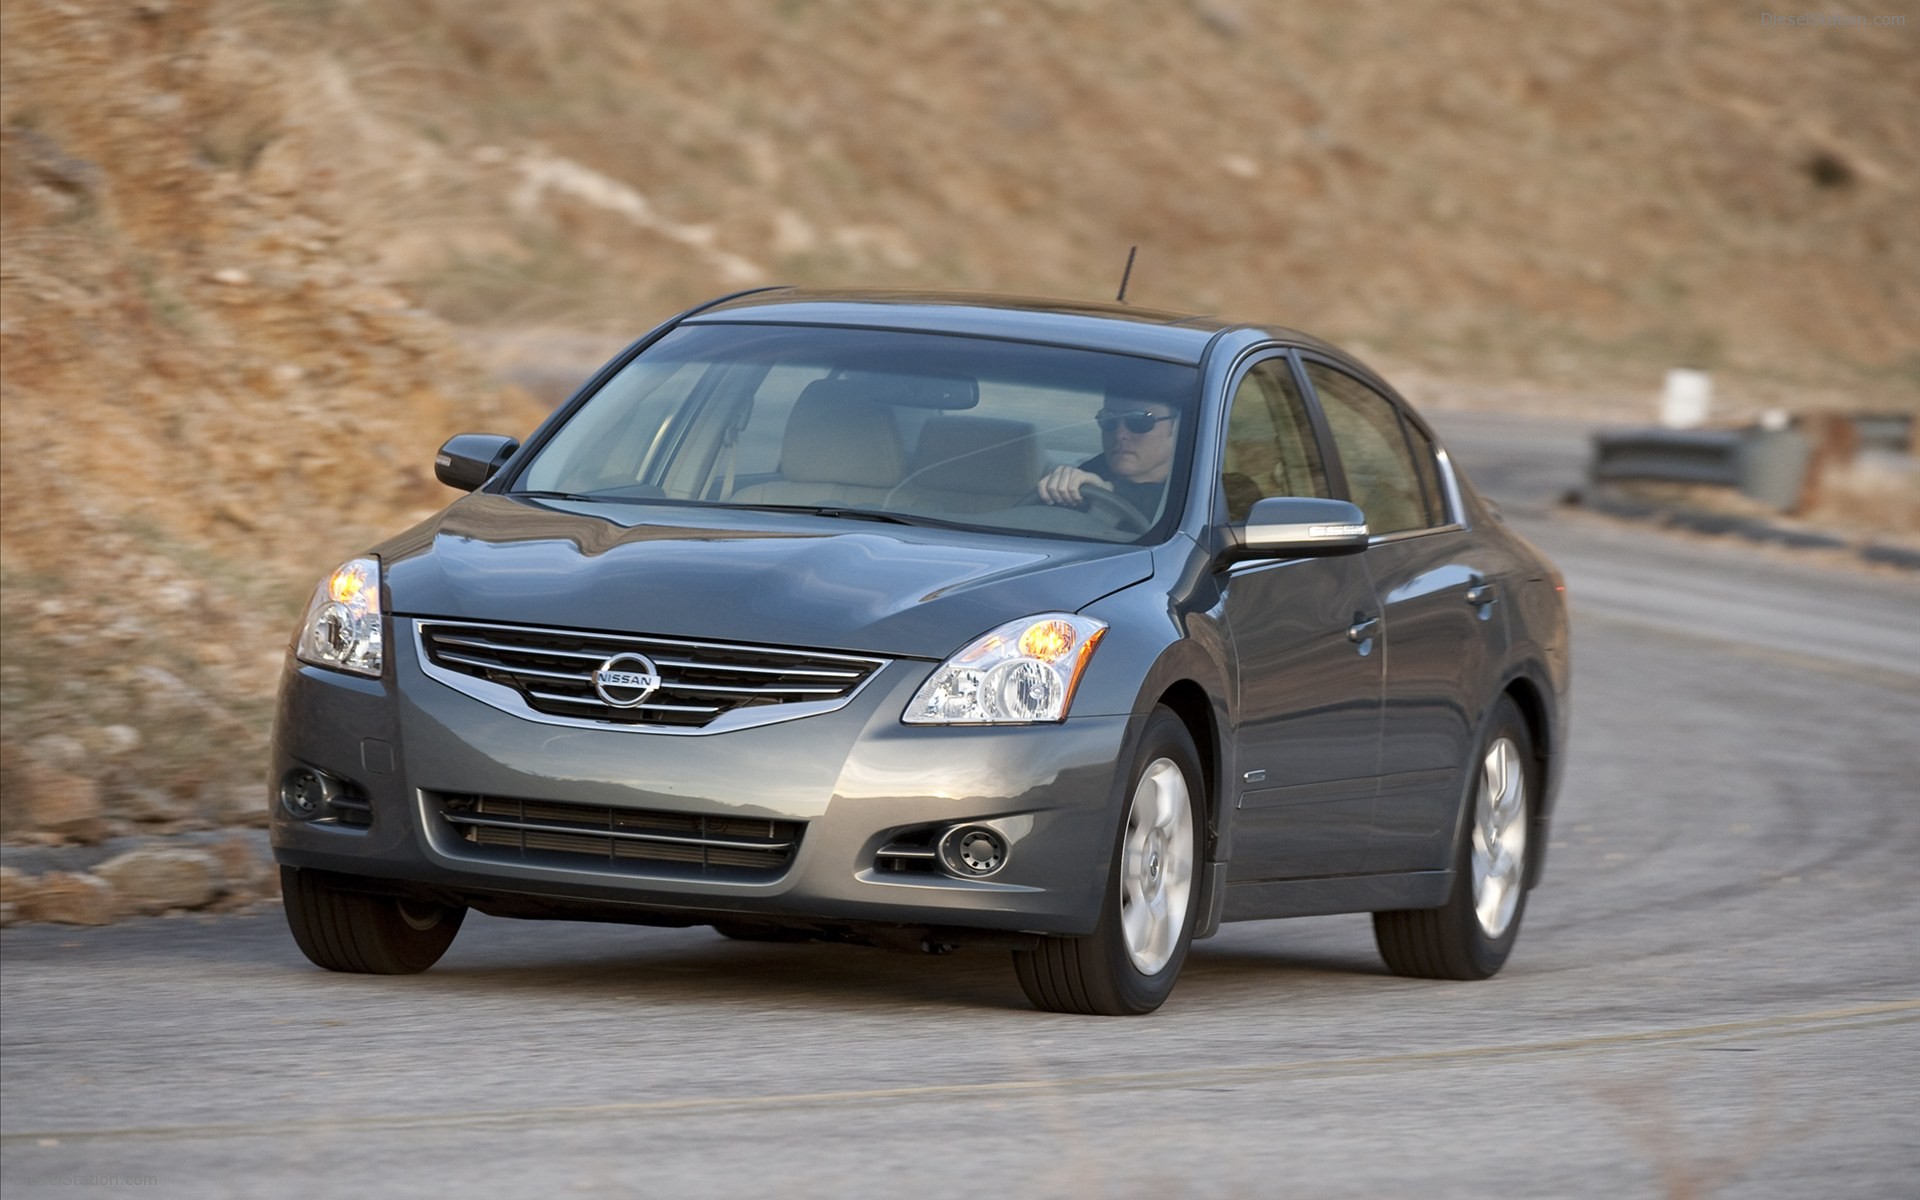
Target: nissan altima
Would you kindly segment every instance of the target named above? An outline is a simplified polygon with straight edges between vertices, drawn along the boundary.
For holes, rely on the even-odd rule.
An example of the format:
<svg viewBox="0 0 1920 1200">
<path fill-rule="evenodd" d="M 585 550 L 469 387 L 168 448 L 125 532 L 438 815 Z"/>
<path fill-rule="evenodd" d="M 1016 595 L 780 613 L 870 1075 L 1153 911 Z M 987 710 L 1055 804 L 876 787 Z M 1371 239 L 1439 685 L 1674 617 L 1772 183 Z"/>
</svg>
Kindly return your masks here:
<svg viewBox="0 0 1920 1200">
<path fill-rule="evenodd" d="M 1560 576 L 1471 486 L 1426 424 L 1380 376 L 1337 348 L 1287 329 L 1107 305 L 976 295 L 759 290 L 721 299 L 666 321 L 609 362 L 526 440 L 469 432 L 445 442 L 435 472 L 463 495 L 431 519 L 347 560 L 318 584 L 287 654 L 271 749 L 272 836 L 292 935 L 310 961 L 337 972 L 416 973 L 441 958 L 469 910 L 504 917 L 711 927 L 733 938 L 846 940 L 912 950 L 982 945 L 1010 950 L 1020 988 L 1040 1009 L 1116 1016 L 1154 1011 L 1170 994 L 1191 945 L 1230 921 L 1364 911 L 1388 968 L 1409 977 L 1485 979 L 1508 960 L 1543 859 L 1567 731 L 1568 627 Z"/>
</svg>

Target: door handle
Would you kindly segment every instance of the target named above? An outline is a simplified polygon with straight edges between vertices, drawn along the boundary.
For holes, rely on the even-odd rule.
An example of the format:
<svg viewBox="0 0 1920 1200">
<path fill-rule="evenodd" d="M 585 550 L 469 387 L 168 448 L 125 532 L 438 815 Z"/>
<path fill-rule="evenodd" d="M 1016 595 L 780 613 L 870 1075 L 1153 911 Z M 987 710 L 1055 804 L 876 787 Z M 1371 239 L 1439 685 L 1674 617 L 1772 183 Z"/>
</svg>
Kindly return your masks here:
<svg viewBox="0 0 1920 1200">
<path fill-rule="evenodd" d="M 1465 596 L 1466 602 L 1477 607 L 1493 604 L 1497 598 L 1495 587 L 1489 583 L 1478 583 L 1466 589 Z"/>
<path fill-rule="evenodd" d="M 1357 619 L 1355 623 L 1350 626 L 1347 632 L 1347 639 L 1353 643 L 1361 643 L 1376 635 L 1380 622 L 1378 617 L 1364 617 L 1360 614 L 1356 614 Z"/>
</svg>

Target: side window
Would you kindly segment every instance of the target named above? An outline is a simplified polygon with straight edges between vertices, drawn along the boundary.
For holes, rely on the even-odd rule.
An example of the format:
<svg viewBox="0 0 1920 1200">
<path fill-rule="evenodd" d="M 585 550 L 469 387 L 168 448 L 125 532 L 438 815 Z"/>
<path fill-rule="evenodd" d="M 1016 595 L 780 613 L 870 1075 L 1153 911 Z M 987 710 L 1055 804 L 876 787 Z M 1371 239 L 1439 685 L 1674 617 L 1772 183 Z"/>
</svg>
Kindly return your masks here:
<svg viewBox="0 0 1920 1200">
<path fill-rule="evenodd" d="M 1306 369 L 1326 417 L 1346 473 L 1354 502 L 1363 510 L 1372 534 L 1385 534 L 1425 528 L 1429 525 L 1427 494 L 1396 408 L 1391 401 L 1358 380 L 1318 363 L 1309 362 Z M 1433 472 L 1429 448 L 1428 474 Z"/>
<path fill-rule="evenodd" d="M 1443 494 L 1434 444 L 1424 433 L 1410 422 L 1403 419 L 1402 425 L 1411 449 L 1423 496 L 1430 526 L 1447 525 L 1452 520 Z"/>
<path fill-rule="evenodd" d="M 1330 497 L 1323 463 L 1287 361 L 1276 357 L 1256 364 L 1243 376 L 1235 392 L 1229 415 L 1221 471 L 1229 521 L 1244 522 L 1255 500 L 1279 496 Z"/>
</svg>

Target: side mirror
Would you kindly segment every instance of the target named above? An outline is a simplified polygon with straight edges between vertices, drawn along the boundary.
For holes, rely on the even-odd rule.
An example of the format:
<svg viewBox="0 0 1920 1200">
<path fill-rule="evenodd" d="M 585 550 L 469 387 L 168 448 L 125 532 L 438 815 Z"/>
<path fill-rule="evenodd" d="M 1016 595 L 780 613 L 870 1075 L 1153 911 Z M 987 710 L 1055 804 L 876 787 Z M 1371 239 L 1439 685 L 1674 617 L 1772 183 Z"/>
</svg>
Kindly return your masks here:
<svg viewBox="0 0 1920 1200">
<path fill-rule="evenodd" d="M 1299 497 L 1272 497 L 1255 501 L 1241 533 L 1235 557 L 1295 557 L 1355 554 L 1368 548 L 1369 532 L 1362 510 L 1347 501 Z"/>
<path fill-rule="evenodd" d="M 485 434 L 459 434 L 447 440 L 435 456 L 435 475 L 440 482 L 463 491 L 473 491 L 487 481 L 519 446 L 518 440 L 503 435 Z"/>
</svg>

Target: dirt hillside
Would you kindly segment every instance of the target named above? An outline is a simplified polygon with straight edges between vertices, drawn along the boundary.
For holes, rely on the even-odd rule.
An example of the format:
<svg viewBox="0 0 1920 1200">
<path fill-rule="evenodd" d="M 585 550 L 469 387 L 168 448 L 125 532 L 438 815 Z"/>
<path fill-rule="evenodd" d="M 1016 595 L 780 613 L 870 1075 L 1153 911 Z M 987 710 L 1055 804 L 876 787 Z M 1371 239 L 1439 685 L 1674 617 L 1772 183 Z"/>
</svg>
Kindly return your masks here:
<svg viewBox="0 0 1920 1200">
<path fill-rule="evenodd" d="M 273 681 L 288 629 L 319 571 L 450 497 L 430 479 L 431 449 L 458 428 L 525 432 L 540 406 L 482 371 L 475 347 L 616 343 L 673 310 L 727 289 L 766 282 L 960 286 L 1080 296 L 1110 296 L 1129 245 L 1141 246 L 1132 295 L 1143 303 L 1276 319 L 1354 344 L 1432 395 L 1561 397 L 1570 405 L 1639 404 L 1675 362 L 1715 369 L 1729 406 L 1920 407 L 1920 26 L 1770 27 L 1757 12 L 1640 0 L 1576 11 L 1513 3 L 1070 0 L 938 5 L 876 0 L 615 0 L 476 5 L 446 0 L 3 0 L 0 4 L 0 583 L 0 833 L 73 838 L 246 818 L 261 807 L 260 762 Z"/>
</svg>

